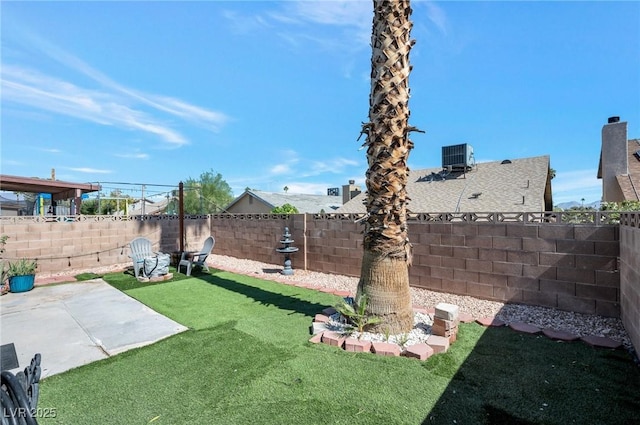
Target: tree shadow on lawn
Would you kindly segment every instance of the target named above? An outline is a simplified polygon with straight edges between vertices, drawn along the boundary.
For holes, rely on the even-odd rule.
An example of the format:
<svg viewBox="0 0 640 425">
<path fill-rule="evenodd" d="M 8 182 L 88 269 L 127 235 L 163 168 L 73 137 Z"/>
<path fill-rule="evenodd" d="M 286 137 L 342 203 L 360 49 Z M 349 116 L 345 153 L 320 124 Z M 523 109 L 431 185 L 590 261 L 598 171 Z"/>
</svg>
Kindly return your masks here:
<svg viewBox="0 0 640 425">
<path fill-rule="evenodd" d="M 312 317 L 331 305 L 307 301 L 298 297 L 281 293 L 268 291 L 253 285 L 243 283 L 239 281 L 221 277 L 215 274 L 202 274 L 197 276 L 200 279 L 218 287 L 241 294 L 254 300 L 264 305 L 276 307 L 283 310 L 288 310 L 294 313 L 300 313 L 307 316 Z M 239 280 L 246 280 L 258 284 L 265 281 L 251 277 L 239 276 Z M 280 285 L 284 288 L 295 288 L 287 285 L 270 282 L 268 284 Z"/>
<path fill-rule="evenodd" d="M 488 327 L 474 344 L 475 338 L 465 337 L 464 332 L 478 331 L 466 326 L 460 328 L 459 338 L 449 350 L 454 350 L 457 344 L 467 344 L 468 357 L 457 367 L 441 367 L 448 362 L 453 363 L 450 353 L 431 357 L 423 366 L 428 369 L 450 371 L 451 378 L 448 386 L 423 421 L 422 425 L 460 423 L 526 425 L 539 424 L 621 424 L 636 423 L 640 409 L 640 370 L 626 350 L 592 347 L 581 341 L 559 342 L 543 336 L 520 333 L 506 327 Z"/>
</svg>

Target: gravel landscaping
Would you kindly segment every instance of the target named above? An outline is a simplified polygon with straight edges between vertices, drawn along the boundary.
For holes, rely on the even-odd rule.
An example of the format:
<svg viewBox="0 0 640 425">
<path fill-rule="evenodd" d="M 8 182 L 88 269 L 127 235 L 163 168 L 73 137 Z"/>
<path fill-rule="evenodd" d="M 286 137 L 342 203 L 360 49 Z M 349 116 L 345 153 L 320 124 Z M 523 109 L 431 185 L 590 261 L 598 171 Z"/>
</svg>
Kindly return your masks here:
<svg viewBox="0 0 640 425">
<path fill-rule="evenodd" d="M 441 302 L 458 305 L 461 312 L 467 313 L 476 318 L 494 316 L 508 324 L 514 322 L 524 322 L 544 329 L 548 328 L 572 333 L 580 337 L 591 335 L 607 337 L 620 342 L 628 349 L 632 349 L 631 341 L 620 319 L 565 311 L 544 307 L 519 304 L 506 304 L 501 302 L 485 300 L 473 297 L 438 292 L 411 287 L 413 305 L 428 308 L 433 307 Z M 355 294 L 359 278 L 294 269 L 294 275 L 286 276 L 279 273 L 283 266 L 219 255 L 211 255 L 208 262 L 216 268 L 265 279 L 291 283 L 300 282 L 318 287 L 349 291 Z"/>
</svg>

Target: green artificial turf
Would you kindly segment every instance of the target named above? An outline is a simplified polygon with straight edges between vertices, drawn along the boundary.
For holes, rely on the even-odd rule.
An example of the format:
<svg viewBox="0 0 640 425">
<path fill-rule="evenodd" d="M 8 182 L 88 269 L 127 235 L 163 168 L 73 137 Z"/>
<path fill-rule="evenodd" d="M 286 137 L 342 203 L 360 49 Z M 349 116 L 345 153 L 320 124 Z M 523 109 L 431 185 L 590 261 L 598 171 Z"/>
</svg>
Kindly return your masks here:
<svg viewBox="0 0 640 425">
<path fill-rule="evenodd" d="M 640 408 L 640 371 L 624 350 L 595 349 L 581 342 L 557 343 L 544 337 L 521 334 L 506 328 L 484 328 L 476 324 L 461 324 L 458 339 L 447 353 L 433 356 L 426 362 L 405 358 L 385 358 L 366 353 L 349 353 L 326 345 L 309 343 L 309 326 L 314 315 L 339 300 L 337 296 L 225 272 L 215 272 L 152 285 L 129 283 L 122 274 L 105 275 L 105 279 L 131 296 L 191 329 L 147 347 L 134 350 L 42 380 L 38 408 L 55 408 L 57 418 L 40 418 L 39 424 L 433 424 L 626 424 L 636 422 Z"/>
</svg>

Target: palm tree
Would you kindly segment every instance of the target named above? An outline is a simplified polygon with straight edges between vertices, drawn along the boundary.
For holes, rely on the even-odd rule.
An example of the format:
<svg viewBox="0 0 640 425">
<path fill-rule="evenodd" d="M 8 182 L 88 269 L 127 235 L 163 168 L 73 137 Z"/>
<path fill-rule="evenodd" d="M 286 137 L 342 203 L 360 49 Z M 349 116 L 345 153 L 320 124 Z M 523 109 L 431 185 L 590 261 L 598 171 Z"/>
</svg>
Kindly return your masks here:
<svg viewBox="0 0 640 425">
<path fill-rule="evenodd" d="M 419 130 L 408 125 L 410 112 L 408 107 L 409 93 L 408 79 L 411 68 L 409 64 L 409 53 L 414 41 L 409 38 L 413 23 L 410 21 L 411 9 L 409 0 L 374 0 L 374 12 L 372 36 L 371 83 L 369 122 L 363 123 L 362 132 L 366 137 L 368 168 L 366 175 L 367 197 L 366 202 L 367 212 L 364 235 L 364 253 L 356 300 L 367 299 L 366 313 L 380 318 L 381 322 L 369 328 L 394 333 L 408 332 L 413 327 L 413 315 L 410 292 L 408 270 L 411 260 L 411 245 L 408 238 L 406 208 L 408 199 L 406 189 L 409 169 L 407 165 L 408 155 L 414 144 L 409 140 L 409 132 Z"/>
</svg>

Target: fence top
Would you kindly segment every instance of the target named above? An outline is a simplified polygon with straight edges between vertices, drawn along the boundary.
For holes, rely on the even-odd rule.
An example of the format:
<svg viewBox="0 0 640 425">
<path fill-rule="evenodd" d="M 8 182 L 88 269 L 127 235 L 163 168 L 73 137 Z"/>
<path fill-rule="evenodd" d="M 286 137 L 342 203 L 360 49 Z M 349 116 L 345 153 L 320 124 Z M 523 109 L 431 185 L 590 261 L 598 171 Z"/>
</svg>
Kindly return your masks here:
<svg viewBox="0 0 640 425">
<path fill-rule="evenodd" d="M 459 223 L 479 223 L 496 224 L 511 223 L 534 224 L 546 224 L 551 225 L 566 224 L 620 225 L 640 228 L 640 212 L 586 211 L 554 211 L 550 212 L 465 212 L 458 213 L 444 212 L 418 213 L 407 213 L 408 222 Z M 54 223 L 116 221 L 155 221 L 180 220 L 178 215 L 135 215 L 127 216 L 105 215 L 72 215 L 50 216 L 0 216 L 0 223 L 4 224 L 19 223 Z M 317 214 L 227 214 L 193 215 L 185 216 L 185 219 L 244 220 L 287 220 L 296 215 L 303 215 L 314 220 L 340 220 L 356 222 L 362 222 L 367 218 L 366 214 L 356 213 L 321 213 Z"/>
</svg>

